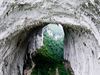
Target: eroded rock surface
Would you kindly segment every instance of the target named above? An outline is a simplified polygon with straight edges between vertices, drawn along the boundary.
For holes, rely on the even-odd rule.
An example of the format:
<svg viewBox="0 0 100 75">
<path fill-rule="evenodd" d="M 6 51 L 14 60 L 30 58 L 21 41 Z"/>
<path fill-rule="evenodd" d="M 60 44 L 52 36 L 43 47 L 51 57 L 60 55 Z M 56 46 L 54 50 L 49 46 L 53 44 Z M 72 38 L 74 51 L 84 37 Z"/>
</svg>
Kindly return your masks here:
<svg viewBox="0 0 100 75">
<path fill-rule="evenodd" d="M 28 42 L 28 34 L 30 33 L 30 29 L 33 29 L 34 31 L 34 26 L 38 31 L 38 26 L 43 26 L 49 23 L 54 23 L 61 24 L 64 26 L 65 36 L 65 53 L 64 58 L 69 61 L 73 70 L 75 75 L 99 75 L 100 73 L 100 60 L 99 62 L 100 56 L 100 10 L 100 1 L 98 0 L 0 0 L 0 75 L 22 75 L 23 73 L 24 60 L 27 48 Z M 38 43 L 34 44 L 38 47 L 35 48 L 38 48 L 41 44 L 42 46 L 42 40 L 41 42 L 42 36 L 40 39 L 39 37 L 35 35 Z M 40 30 L 43 28 L 41 27 L 39 30 Z M 69 28 L 66 26 L 70 26 Z M 33 35 L 36 33 L 35 31 Z"/>
<path fill-rule="evenodd" d="M 97 41 L 94 37 L 94 36 L 89 30 L 85 30 L 81 28 L 76 27 L 72 26 L 75 28 L 70 27 L 69 26 L 67 30 L 65 30 L 65 36 L 66 34 L 65 39 L 66 37 L 65 42 L 65 48 L 64 46 L 65 50 L 64 57 L 65 59 L 70 61 L 70 63 L 75 75 L 96 75 L 94 74 L 99 75 L 100 73 L 100 65 L 99 67 L 100 63 L 99 64 L 100 59 L 98 57 L 99 49 L 100 51 L 100 46 L 99 46 Z"/>
</svg>

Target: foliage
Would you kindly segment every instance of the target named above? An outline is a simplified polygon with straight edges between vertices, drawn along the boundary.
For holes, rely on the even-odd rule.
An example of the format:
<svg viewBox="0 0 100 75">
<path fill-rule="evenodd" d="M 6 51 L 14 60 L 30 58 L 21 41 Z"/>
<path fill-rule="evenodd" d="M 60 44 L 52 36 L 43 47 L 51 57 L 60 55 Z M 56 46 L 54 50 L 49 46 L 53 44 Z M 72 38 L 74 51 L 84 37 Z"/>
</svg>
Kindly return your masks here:
<svg viewBox="0 0 100 75">
<path fill-rule="evenodd" d="M 58 40 L 54 40 L 52 37 L 48 36 L 49 35 L 45 33 L 44 36 L 44 46 L 47 50 L 48 48 L 47 52 L 48 54 L 47 55 L 51 57 L 49 58 L 53 58 L 51 59 L 55 60 L 59 62 L 62 62 L 63 60 L 63 44 L 64 46 L 63 42 L 63 38 Z M 41 49 L 41 51 L 42 51 L 42 50 Z"/>
<path fill-rule="evenodd" d="M 44 33 L 44 46 L 43 46 L 39 49 L 37 50 L 37 54 L 33 59 L 33 60 L 36 64 L 35 68 L 33 70 L 32 75 L 56 75 L 56 69 L 57 67 L 59 71 L 59 75 L 69 75 L 65 69 L 64 67 L 63 60 L 63 46 L 64 46 L 63 42 L 63 38 L 58 40 L 55 40 L 46 33 Z"/>
</svg>

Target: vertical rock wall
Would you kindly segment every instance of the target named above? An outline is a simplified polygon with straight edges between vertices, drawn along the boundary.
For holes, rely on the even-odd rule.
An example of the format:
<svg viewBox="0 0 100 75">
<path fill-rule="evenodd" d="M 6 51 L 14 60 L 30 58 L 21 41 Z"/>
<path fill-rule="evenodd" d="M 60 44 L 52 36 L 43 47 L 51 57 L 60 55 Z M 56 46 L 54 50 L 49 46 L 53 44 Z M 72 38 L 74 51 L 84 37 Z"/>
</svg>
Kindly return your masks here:
<svg viewBox="0 0 100 75">
<path fill-rule="evenodd" d="M 27 75 L 24 73 L 28 73 L 27 74 L 31 71 L 32 72 L 31 70 L 35 67 L 31 67 L 34 66 L 33 57 L 36 55 L 37 51 L 36 50 L 42 47 L 40 46 L 43 46 L 43 40 L 42 27 L 40 26 L 41 27 L 37 27 L 31 30 L 28 36 L 28 37 L 27 41 L 28 39 L 27 43 L 28 41 L 27 49 L 25 53 L 24 66 L 23 65 L 24 71 L 23 69 L 24 75 Z M 30 74 L 31 74 L 31 73 L 30 72 Z"/>
<path fill-rule="evenodd" d="M 65 40 L 64 55 L 64 59 L 69 61 L 71 65 L 71 67 L 73 70 L 75 75 L 99 75 L 100 73 L 100 62 L 99 64 L 100 59 L 98 58 L 98 54 L 100 50 L 100 48 L 98 44 L 98 42 L 95 38 L 93 34 L 92 34 L 90 30 L 85 29 L 79 26 L 78 27 L 76 26 L 70 27 L 72 26 L 69 26 L 64 28 L 65 30 Z"/>
<path fill-rule="evenodd" d="M 40 27 L 38 31 L 37 29 L 36 31 L 33 27 L 32 31 L 34 32 L 26 31 L 27 30 L 22 31 L 16 35 L 15 36 L 6 38 L 8 40 L 3 39 L 1 40 L 0 45 L 2 46 L 1 48 L 2 54 L 0 54 L 0 75 L 23 75 L 23 68 L 25 63 L 26 65 L 25 60 L 27 63 L 28 59 L 25 58 L 25 57 L 27 53 L 27 49 L 29 52 L 28 52 L 31 56 L 32 52 L 34 53 L 35 50 L 36 52 L 36 48 L 41 48 L 39 47 L 43 45 L 42 29 Z M 30 39 L 34 39 L 33 40 L 29 40 L 30 36 L 32 38 Z M 33 50 L 33 46 L 34 44 L 34 48 Z M 34 35 L 34 37 L 31 36 Z M 36 28 L 38 29 L 38 27 Z"/>
<path fill-rule="evenodd" d="M 24 60 L 23 62 L 24 58 L 25 52 L 27 45 L 27 43 L 25 39 L 26 39 L 26 33 L 22 33 L 13 37 L 9 38 L 6 40 L 4 40 L 5 44 L 2 48 L 3 49 L 2 52 L 1 56 L 2 54 L 1 58 L 2 62 L 1 60 L 0 71 L 0 75 L 22 75 L 23 71 Z M 9 41 L 7 40 L 9 39 Z"/>
<path fill-rule="evenodd" d="M 43 38 L 42 27 L 36 27 L 38 28 L 34 28 L 29 34 L 30 34 L 28 40 L 28 53 L 30 53 L 30 56 L 34 56 L 36 52 L 36 49 L 42 48 L 40 47 L 43 46 Z M 32 57 L 31 58 L 32 60 Z"/>
</svg>

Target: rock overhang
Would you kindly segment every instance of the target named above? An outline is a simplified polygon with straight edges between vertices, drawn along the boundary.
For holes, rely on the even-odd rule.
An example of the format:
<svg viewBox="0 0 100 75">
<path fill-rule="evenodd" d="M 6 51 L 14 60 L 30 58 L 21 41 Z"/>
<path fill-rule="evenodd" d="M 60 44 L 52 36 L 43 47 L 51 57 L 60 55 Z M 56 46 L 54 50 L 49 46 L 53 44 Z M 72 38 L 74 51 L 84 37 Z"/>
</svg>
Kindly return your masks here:
<svg viewBox="0 0 100 75">
<path fill-rule="evenodd" d="M 13 53 L 22 49 L 25 53 L 26 44 L 24 49 L 18 47 L 19 49 L 18 50 L 15 43 L 17 43 L 18 42 L 20 38 L 25 40 L 25 37 L 29 36 L 27 35 L 24 36 L 25 33 L 29 33 L 31 30 L 32 29 L 40 27 L 42 30 L 42 27 L 48 24 L 52 23 L 57 24 L 61 24 L 66 32 L 66 30 L 70 32 L 71 31 L 70 35 L 71 34 L 74 34 L 73 37 L 75 36 L 75 39 L 81 39 L 77 36 L 76 32 L 80 34 L 86 32 L 87 35 L 85 36 L 89 36 L 94 39 L 89 39 L 92 40 L 88 43 L 87 41 L 90 40 L 86 38 L 88 37 L 84 37 L 84 34 L 82 35 L 84 39 L 80 41 L 77 41 L 80 43 L 78 44 L 79 46 L 82 41 L 85 41 L 89 44 L 83 44 L 86 45 L 90 45 L 87 50 L 86 47 L 81 46 L 83 47 L 83 50 L 88 51 L 90 50 L 91 51 L 89 47 L 94 50 L 94 52 L 92 51 L 93 54 L 97 56 L 97 54 L 95 54 L 97 50 L 99 51 L 98 43 L 100 43 L 100 40 L 99 35 L 100 35 L 98 31 L 99 27 L 97 29 L 97 26 L 99 26 L 99 4 L 100 2 L 97 0 L 93 1 L 95 0 L 70 0 L 72 1 L 66 0 L 62 0 L 64 1 L 58 0 L 15 0 L 17 1 L 10 0 L 4 1 L 2 0 L 0 6 L 1 7 L 0 10 L 3 10 L 1 11 L 0 12 L 0 33 L 0 38 L 1 44 L 0 42 L 1 48 L 1 53 L 5 52 L 6 56 L 3 56 L 1 55 L 0 59 L 5 59 L 5 57 L 8 58 L 10 57 L 9 54 L 6 54 L 5 49 L 6 51 L 8 47 L 8 53 Z M 11 49 L 9 49 L 9 45 L 10 46 L 17 49 Z M 72 67 L 75 66 L 72 62 L 74 62 L 73 61 L 69 59 L 71 61 Z M 92 46 L 92 42 L 95 43 L 96 41 L 96 44 Z M 87 57 L 86 58 L 90 59 L 92 62 L 92 59 Z M 78 72 L 77 69 L 73 69 L 77 72 Z M 78 62 L 82 61 L 81 58 Z M 86 60 L 90 65 L 92 63 L 90 63 Z M 17 60 L 15 63 L 13 63 L 11 64 L 16 64 Z M 8 40 L 9 43 L 5 42 Z M 97 64 L 97 61 L 95 61 L 96 63 L 94 64 Z M 17 58 L 15 60 L 17 59 L 22 60 L 18 58 Z M 22 66 L 19 64 L 21 67 L 22 70 Z M 75 32 L 71 32 L 74 30 Z M 11 56 L 15 56 L 17 55 L 13 55 Z M 3 75 L 2 72 L 0 74 Z M 88 74 L 86 75 L 90 75 L 92 74 Z M 11 60 L 14 62 L 13 59 Z M 19 36 L 22 35 L 22 37 Z M 95 46 L 96 48 L 96 49 L 94 48 Z M 66 51 L 68 50 L 66 49 L 65 49 Z M 21 54 L 21 53 L 22 52 L 18 53 Z M 83 53 L 84 55 L 86 54 L 84 53 Z M 88 54 L 91 55 L 91 54 L 92 53 Z M 66 54 L 65 57 L 67 57 Z M 3 62 L 3 61 L 4 60 L 0 61 Z M 20 63 L 23 64 L 23 62 Z M 81 65 L 80 65 L 81 67 L 83 66 Z M 14 75 L 13 72 L 12 75 Z M 86 73 L 82 74 L 84 75 Z M 77 44 L 76 42 L 75 45 Z M 65 45 L 67 46 L 66 43 Z M 76 48 L 78 49 L 77 46 Z M 96 60 L 95 57 L 94 59 Z M 92 8 L 93 6 L 93 10 Z M 92 32 L 92 36 L 91 34 Z M 68 39 L 70 40 L 70 38 Z M 70 42 L 72 41 L 68 41 Z M 3 45 L 2 43 L 3 41 Z M 3 46 L 4 44 L 4 48 Z M 73 58 L 72 56 L 71 58 Z M 14 67 L 16 67 L 15 65 Z M 17 75 L 17 73 L 15 74 Z M 94 40 L 95 39 L 97 40 Z M 70 55 L 70 52 L 69 53 Z"/>
</svg>

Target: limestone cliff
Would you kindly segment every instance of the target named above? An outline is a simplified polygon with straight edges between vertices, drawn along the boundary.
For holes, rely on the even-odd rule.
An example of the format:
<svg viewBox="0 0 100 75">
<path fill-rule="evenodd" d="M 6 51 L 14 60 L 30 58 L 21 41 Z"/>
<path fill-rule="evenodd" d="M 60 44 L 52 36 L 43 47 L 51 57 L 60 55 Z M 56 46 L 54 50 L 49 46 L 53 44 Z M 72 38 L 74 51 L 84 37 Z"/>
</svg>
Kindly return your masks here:
<svg viewBox="0 0 100 75">
<path fill-rule="evenodd" d="M 0 75 L 22 75 L 23 73 L 23 68 L 25 61 L 25 56 L 27 51 L 29 51 L 29 54 L 34 54 L 35 49 L 40 47 L 42 44 L 42 33 L 41 31 L 43 26 L 44 26 L 50 23 L 55 23 L 60 24 L 63 26 L 65 34 L 65 47 L 64 54 L 65 52 L 64 58 L 69 61 L 75 75 L 99 75 L 100 73 L 100 47 L 100 19 L 100 1 L 98 0 L 0 0 Z M 30 39 L 33 38 L 33 39 L 31 42 Z"/>
</svg>

